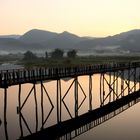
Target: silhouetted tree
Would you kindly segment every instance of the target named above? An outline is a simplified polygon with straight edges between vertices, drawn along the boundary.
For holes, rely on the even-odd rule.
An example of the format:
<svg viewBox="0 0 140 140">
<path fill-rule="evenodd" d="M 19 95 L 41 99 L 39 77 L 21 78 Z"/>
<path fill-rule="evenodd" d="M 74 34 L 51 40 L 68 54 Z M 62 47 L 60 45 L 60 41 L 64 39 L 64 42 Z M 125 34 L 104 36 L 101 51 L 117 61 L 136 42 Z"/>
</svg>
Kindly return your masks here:
<svg viewBox="0 0 140 140">
<path fill-rule="evenodd" d="M 67 52 L 67 57 L 74 58 L 76 57 L 77 51 L 74 49 Z"/>
<path fill-rule="evenodd" d="M 24 53 L 24 58 L 22 59 L 28 61 L 36 59 L 37 57 L 35 54 L 30 51 L 26 51 L 28 52 Z"/>
<path fill-rule="evenodd" d="M 51 58 L 62 58 L 64 54 L 64 51 L 60 49 L 58 49 L 58 48 L 54 50 L 51 54 Z"/>
<path fill-rule="evenodd" d="M 45 54 L 45 58 L 48 59 L 48 52 L 46 50 Z"/>
</svg>

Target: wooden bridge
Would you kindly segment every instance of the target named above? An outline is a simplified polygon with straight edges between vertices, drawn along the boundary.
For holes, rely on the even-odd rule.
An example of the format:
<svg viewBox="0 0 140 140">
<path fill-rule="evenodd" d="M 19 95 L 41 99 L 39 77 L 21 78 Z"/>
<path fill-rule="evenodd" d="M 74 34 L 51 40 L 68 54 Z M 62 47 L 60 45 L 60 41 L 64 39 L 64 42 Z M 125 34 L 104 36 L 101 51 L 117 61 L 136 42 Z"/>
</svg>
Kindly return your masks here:
<svg viewBox="0 0 140 140">
<path fill-rule="evenodd" d="M 21 133 L 20 139 L 32 139 L 36 138 L 41 139 L 61 139 L 67 140 L 72 139 L 77 136 L 95 126 L 109 119 L 135 104 L 140 101 L 140 62 L 130 62 L 126 63 L 119 63 L 88 65 L 84 65 L 72 67 L 46 68 L 23 69 L 0 71 L 0 88 L 4 88 L 4 119 L 5 133 L 6 139 L 8 138 L 7 125 L 7 118 L 6 114 L 7 110 L 7 88 L 14 85 L 18 85 L 18 102 L 17 113 L 19 116 L 19 121 Z M 29 128 L 23 116 L 22 111 L 30 95 L 34 92 L 34 96 L 36 111 L 36 120 L 38 120 L 36 89 L 36 88 L 36 84 L 40 84 L 41 90 L 41 121 L 42 125 L 39 131 L 37 127 L 36 132 L 32 132 Z M 93 84 L 94 80 L 93 75 L 95 74 L 100 74 L 100 90 L 99 94 L 100 100 L 100 105 L 98 108 L 94 108 L 93 103 Z M 44 84 L 50 80 L 54 80 L 57 82 L 56 87 L 56 104 L 54 105 Z M 70 111 L 65 100 L 66 96 L 68 95 L 70 90 L 73 85 L 74 87 L 74 116 Z M 27 96 L 23 102 L 21 102 L 21 98 L 22 84 L 26 83 L 30 83 L 33 85 Z M 87 94 L 83 89 L 82 86 L 78 80 L 78 76 L 83 76 L 85 75 L 89 76 L 89 80 L 88 85 L 89 90 Z M 57 124 L 45 128 L 44 127 L 54 108 L 56 109 Z M 63 96 L 62 94 L 62 89 L 61 80 L 65 78 L 73 78 L 72 82 Z M 50 105 L 51 105 L 51 109 L 49 113 L 45 119 L 44 116 L 44 109 L 43 105 L 44 99 L 44 94 L 46 94 Z M 79 115 L 79 111 L 84 102 L 88 96 L 88 110 L 83 114 Z M 64 106 L 70 118 L 71 119 L 63 120 L 63 113 L 62 106 Z M 24 122 L 30 134 L 29 136 L 24 135 L 22 126 L 22 122 Z M 79 103 L 79 88 L 80 88 L 84 96 L 83 100 Z M 108 87 L 108 92 L 105 91 L 105 83 Z M 121 79 L 121 85 L 119 88 L 119 76 Z M 133 81 L 133 85 L 129 86 L 131 81 Z M 37 121 L 35 126 L 38 126 L 38 121 Z M 109 79 L 106 78 L 106 74 L 108 75 Z"/>
</svg>

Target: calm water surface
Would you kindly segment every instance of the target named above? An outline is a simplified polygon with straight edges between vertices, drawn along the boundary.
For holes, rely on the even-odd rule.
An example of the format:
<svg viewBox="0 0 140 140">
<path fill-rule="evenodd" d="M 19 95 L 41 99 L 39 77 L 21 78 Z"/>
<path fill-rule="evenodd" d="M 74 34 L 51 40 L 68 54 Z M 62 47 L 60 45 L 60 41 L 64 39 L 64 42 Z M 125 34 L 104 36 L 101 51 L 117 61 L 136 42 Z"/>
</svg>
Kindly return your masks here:
<svg viewBox="0 0 140 140">
<path fill-rule="evenodd" d="M 75 140 L 106 140 L 140 140 L 140 104 L 138 103 L 124 112 L 107 121 L 102 124 L 75 138 Z M 18 86 L 13 86 L 8 88 L 7 111 L 7 128 L 8 136 L 9 140 L 13 140 L 18 139 L 21 135 L 21 130 L 19 126 L 19 116 L 17 115 L 18 97 Z M 25 120 L 31 131 L 34 132 L 36 131 L 35 103 L 33 91 L 30 96 L 22 110 L 22 114 L 25 121 L 22 121 L 23 132 L 24 136 L 31 134 L 29 133 Z M 57 122 L 56 111 L 56 81 L 46 81 L 44 85 L 53 103 L 54 107 L 52 112 L 44 126 L 45 127 L 51 126 Z M 82 76 L 78 78 L 79 82 L 87 96 L 86 100 L 84 102 L 79 111 L 79 115 L 84 113 L 88 111 L 88 104 L 89 98 L 88 100 L 89 84 L 89 76 Z M 93 108 L 96 108 L 100 106 L 100 100 L 99 96 L 100 92 L 99 86 L 100 82 L 99 81 L 101 75 L 97 74 L 92 77 L 93 81 L 93 88 L 92 92 L 93 96 Z M 4 108 L 4 90 L 0 88 L 0 118 L 2 121 L 0 128 L 0 140 L 5 140 L 4 121 L 4 114 L 3 116 Z M 74 117 L 74 85 L 73 85 L 65 99 L 65 102 L 71 113 Z M 40 84 L 36 84 L 36 89 L 38 106 L 38 123 L 37 130 L 39 131 L 41 127 L 41 91 Z M 44 120 L 48 114 L 51 109 L 51 105 L 48 98 L 46 93 L 44 91 L 44 100 L 43 104 L 44 108 Z M 22 87 L 22 93 L 21 102 L 23 103 L 28 94 L 32 88 L 32 84 L 23 84 Z M 64 96 L 69 87 L 73 80 L 74 79 L 67 80 L 61 80 L 62 88 L 62 95 Z M 64 105 L 62 105 L 62 120 L 71 119 Z M 81 103 L 84 97 L 81 89 L 79 87 L 79 104 Z M 106 83 L 105 88 L 106 95 L 109 91 L 107 84 Z M 119 77 L 119 86 L 121 80 Z M 108 75 L 106 75 L 106 78 L 109 79 Z M 133 86 L 133 82 L 131 82 L 131 86 Z M 138 84 L 137 87 L 138 89 Z"/>
</svg>

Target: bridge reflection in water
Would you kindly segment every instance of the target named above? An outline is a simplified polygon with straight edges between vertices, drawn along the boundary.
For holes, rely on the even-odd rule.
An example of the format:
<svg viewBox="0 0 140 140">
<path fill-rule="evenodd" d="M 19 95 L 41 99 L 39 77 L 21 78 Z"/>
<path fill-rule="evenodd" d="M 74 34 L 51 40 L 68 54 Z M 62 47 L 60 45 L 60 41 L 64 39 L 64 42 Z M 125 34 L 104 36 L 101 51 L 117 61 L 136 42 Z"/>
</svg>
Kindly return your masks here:
<svg viewBox="0 0 140 140">
<path fill-rule="evenodd" d="M 17 114 L 19 115 L 20 139 L 57 139 L 61 139 L 68 140 L 72 139 L 94 127 L 115 116 L 138 102 L 139 102 L 140 98 L 140 78 L 140 62 L 132 62 L 130 63 L 120 63 L 114 64 L 82 66 L 77 67 L 63 68 L 45 68 L 28 70 L 22 69 L 24 70 L 2 71 L 1 74 L 1 82 L 0 84 L 1 88 L 4 88 L 4 122 L 5 134 L 6 140 L 8 140 L 7 117 L 7 87 L 14 85 L 18 85 L 18 101 Z M 35 132 L 32 132 L 23 114 L 23 109 L 25 105 L 31 94 L 34 94 L 35 112 L 36 122 L 36 127 Z M 100 75 L 100 87 L 99 85 L 100 91 L 100 106 L 96 108 L 93 105 L 93 88 L 94 80 L 92 75 L 97 74 L 98 72 Z M 46 80 L 56 80 L 56 105 L 52 100 L 43 82 L 49 82 Z M 70 89 L 74 86 L 74 113 L 71 112 L 67 105 L 65 98 L 70 94 Z M 37 97 L 36 88 L 36 84 L 40 84 L 41 94 L 41 126 L 39 130 L 39 117 Z M 32 83 L 32 87 L 24 101 L 21 99 L 22 83 Z M 65 94 L 62 95 L 62 83 L 61 85 L 62 78 L 66 78 L 68 77 L 73 77 L 73 81 L 68 88 Z M 89 75 L 88 89 L 89 87 L 88 93 L 85 92 L 83 88 L 78 79 L 82 75 Z M 44 127 L 48 120 L 54 109 L 56 108 L 56 114 L 57 123 L 47 127 Z M 44 116 L 45 112 L 44 107 L 44 95 L 46 95 L 50 104 L 51 108 L 47 116 Z M 86 98 L 88 98 L 88 109 L 84 114 L 80 114 L 79 112 Z M 70 117 L 63 121 L 63 112 L 62 107 L 66 109 L 69 116 Z M 29 132 L 28 136 L 24 135 L 23 123 Z M 79 102 L 79 89 L 83 94 L 83 99 Z M 105 90 L 105 84 L 108 88 L 108 90 Z M 118 82 L 122 83 L 120 88 Z M 133 80 L 133 85 L 129 83 Z M 106 78 L 106 74 L 108 74 L 108 78 Z M 120 82 L 119 77 L 122 77 Z"/>
</svg>

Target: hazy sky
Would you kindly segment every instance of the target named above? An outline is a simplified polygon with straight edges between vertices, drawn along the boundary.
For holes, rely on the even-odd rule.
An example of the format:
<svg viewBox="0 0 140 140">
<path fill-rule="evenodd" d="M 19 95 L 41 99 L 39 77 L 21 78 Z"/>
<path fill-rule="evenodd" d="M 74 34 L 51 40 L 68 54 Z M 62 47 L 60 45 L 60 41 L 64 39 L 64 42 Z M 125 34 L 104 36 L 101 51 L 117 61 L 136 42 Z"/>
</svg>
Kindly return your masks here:
<svg viewBox="0 0 140 140">
<path fill-rule="evenodd" d="M 121 32 L 140 28 L 140 0 L 0 0 L 0 34 L 22 34 L 31 29 L 40 29 L 58 32 L 68 31 L 76 34 L 80 36 L 106 36 L 116 34 Z"/>
</svg>

